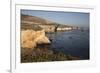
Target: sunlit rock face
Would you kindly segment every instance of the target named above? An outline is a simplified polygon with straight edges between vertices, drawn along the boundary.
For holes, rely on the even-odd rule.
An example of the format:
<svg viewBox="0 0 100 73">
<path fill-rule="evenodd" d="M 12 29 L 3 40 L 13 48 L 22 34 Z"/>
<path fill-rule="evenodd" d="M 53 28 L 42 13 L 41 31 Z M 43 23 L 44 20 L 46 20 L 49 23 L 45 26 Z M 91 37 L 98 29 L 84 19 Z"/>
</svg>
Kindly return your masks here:
<svg viewBox="0 0 100 73">
<path fill-rule="evenodd" d="M 36 44 L 49 44 L 50 43 L 50 39 L 49 41 L 48 37 L 46 37 L 44 30 L 35 31 L 33 30 L 21 30 L 21 47 L 24 48 L 29 48 L 36 49 L 34 48 L 38 45 Z"/>
</svg>

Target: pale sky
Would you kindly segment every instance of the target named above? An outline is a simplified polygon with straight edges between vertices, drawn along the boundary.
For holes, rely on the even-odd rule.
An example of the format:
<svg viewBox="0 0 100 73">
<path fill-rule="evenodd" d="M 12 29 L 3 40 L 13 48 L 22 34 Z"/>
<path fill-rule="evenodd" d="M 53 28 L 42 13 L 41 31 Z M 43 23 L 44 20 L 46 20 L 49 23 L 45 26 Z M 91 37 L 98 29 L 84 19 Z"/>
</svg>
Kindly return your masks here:
<svg viewBox="0 0 100 73">
<path fill-rule="evenodd" d="M 63 24 L 66 24 L 74 26 L 85 27 L 89 27 L 89 13 L 84 13 L 80 12 L 82 13 L 78 12 L 61 12 L 51 11 L 47 11 L 33 10 L 21 10 L 21 14 L 24 14 L 34 16 L 40 17 L 51 21 Z"/>
</svg>

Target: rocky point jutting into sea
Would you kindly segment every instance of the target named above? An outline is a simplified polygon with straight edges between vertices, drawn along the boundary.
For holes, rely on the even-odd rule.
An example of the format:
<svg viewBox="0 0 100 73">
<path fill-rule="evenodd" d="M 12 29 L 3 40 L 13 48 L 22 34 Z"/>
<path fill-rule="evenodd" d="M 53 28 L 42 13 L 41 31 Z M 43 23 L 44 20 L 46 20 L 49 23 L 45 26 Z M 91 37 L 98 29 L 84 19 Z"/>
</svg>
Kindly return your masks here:
<svg viewBox="0 0 100 73">
<path fill-rule="evenodd" d="M 49 49 L 50 47 L 47 46 L 50 45 L 52 43 L 52 39 L 51 41 L 50 38 L 46 36 L 46 33 L 50 33 L 52 32 L 54 33 L 60 31 L 67 31 L 71 30 L 78 29 L 78 27 L 70 26 L 57 23 L 44 19 L 39 17 L 26 15 L 21 14 L 21 60 L 22 64 L 24 62 L 38 62 L 53 61 L 57 61 L 72 60 L 77 60 L 81 59 L 78 57 L 74 57 L 68 54 L 69 55 L 64 54 L 64 53 Z"/>
</svg>

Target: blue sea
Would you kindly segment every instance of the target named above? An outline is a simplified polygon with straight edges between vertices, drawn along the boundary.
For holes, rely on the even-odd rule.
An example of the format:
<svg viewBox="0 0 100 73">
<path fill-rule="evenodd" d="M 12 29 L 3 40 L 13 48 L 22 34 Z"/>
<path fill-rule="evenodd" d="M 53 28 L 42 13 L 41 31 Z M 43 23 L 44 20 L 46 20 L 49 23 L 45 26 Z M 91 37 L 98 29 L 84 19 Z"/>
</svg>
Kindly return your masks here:
<svg viewBox="0 0 100 73">
<path fill-rule="evenodd" d="M 78 57 L 82 59 L 89 59 L 89 48 L 90 50 L 89 45 L 89 30 L 83 30 L 85 31 L 79 30 L 74 30 L 70 31 L 66 31 L 60 32 L 50 33 L 46 34 L 50 39 L 51 40 L 50 49 L 60 52 L 64 52 L 62 53 L 67 54 Z"/>
</svg>

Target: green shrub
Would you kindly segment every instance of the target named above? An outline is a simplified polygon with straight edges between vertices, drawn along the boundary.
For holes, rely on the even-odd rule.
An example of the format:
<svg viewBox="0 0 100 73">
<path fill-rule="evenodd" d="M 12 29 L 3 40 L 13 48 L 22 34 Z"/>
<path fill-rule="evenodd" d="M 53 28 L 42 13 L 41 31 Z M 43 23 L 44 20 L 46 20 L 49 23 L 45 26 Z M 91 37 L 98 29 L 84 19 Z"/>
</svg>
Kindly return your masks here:
<svg viewBox="0 0 100 73">
<path fill-rule="evenodd" d="M 28 51 L 27 50 L 28 49 L 23 48 L 24 52 L 25 53 L 21 53 L 21 61 L 22 63 L 33 62 L 42 62 L 55 61 L 60 61 L 73 60 L 79 60 L 79 58 L 71 56 L 72 55 L 68 55 L 64 54 L 61 52 L 54 53 L 52 50 L 45 49 L 41 49 L 37 48 L 39 49 L 31 50 L 29 48 L 30 52 Z M 22 50 L 21 52 L 23 52 Z M 26 53 L 25 51 L 26 50 Z"/>
</svg>

